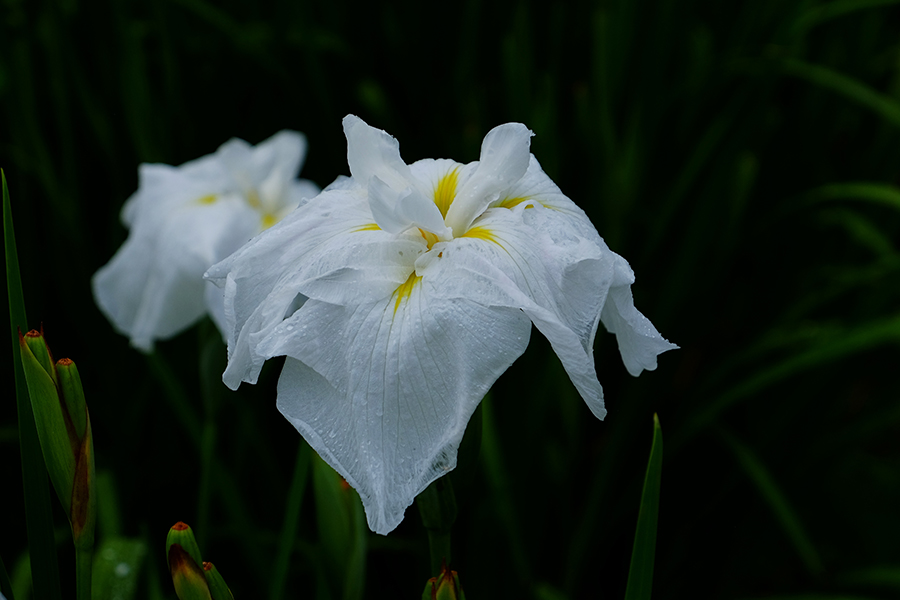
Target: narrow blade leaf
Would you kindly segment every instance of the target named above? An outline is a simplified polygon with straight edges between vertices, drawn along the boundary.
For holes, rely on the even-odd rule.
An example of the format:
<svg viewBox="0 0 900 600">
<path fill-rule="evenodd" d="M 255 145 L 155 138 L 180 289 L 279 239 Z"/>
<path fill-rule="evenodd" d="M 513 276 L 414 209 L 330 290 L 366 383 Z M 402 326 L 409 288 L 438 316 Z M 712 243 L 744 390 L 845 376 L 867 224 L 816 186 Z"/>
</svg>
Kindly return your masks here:
<svg viewBox="0 0 900 600">
<path fill-rule="evenodd" d="M 18 337 L 19 331 L 27 331 L 27 324 L 14 233 L 9 195 L 5 175 L 0 170 L 3 192 L 3 220 L 4 242 L 12 343 L 23 481 L 25 512 L 35 598 L 57 600 L 61 598 L 58 567 L 53 532 L 53 527 L 48 480 L 27 389 L 21 360 Z"/>
<path fill-rule="evenodd" d="M 649 600 L 651 596 L 655 554 L 662 464 L 663 444 L 661 429 L 658 417 L 654 414 L 653 439 L 642 494 L 633 550 L 625 595 L 625 600 Z"/>
</svg>

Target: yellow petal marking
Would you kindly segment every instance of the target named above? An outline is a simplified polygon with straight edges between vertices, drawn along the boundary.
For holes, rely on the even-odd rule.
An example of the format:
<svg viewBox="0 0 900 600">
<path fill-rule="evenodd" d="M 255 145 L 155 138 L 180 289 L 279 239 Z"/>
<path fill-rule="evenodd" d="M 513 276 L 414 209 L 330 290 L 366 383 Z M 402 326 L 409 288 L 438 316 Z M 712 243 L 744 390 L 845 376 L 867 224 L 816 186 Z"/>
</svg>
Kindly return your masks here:
<svg viewBox="0 0 900 600">
<path fill-rule="evenodd" d="M 363 225 L 353 230 L 354 232 L 367 231 L 373 231 L 382 229 L 375 223 Z"/>
<path fill-rule="evenodd" d="M 262 216 L 262 225 L 263 229 L 268 229 L 279 221 L 278 217 L 270 213 L 267 213 Z"/>
<path fill-rule="evenodd" d="M 497 206 L 500 207 L 511 209 L 519 204 L 523 202 L 531 201 L 531 197 L 525 196 L 527 197 L 519 197 L 507 198 L 501 201 Z M 530 206 L 525 208 L 532 208 Z"/>
<path fill-rule="evenodd" d="M 418 228 L 422 236 L 426 241 L 428 250 L 432 249 L 433 245 L 439 241 L 439 238 L 434 234 L 428 231 Z"/>
<path fill-rule="evenodd" d="M 460 237 L 465 237 L 481 239 L 499 244 L 499 242 L 492 231 L 484 227 L 477 226 L 470 229 Z"/>
<path fill-rule="evenodd" d="M 458 171 L 459 167 L 456 167 L 440 178 L 434 190 L 434 201 L 441 213 L 442 217 L 446 217 L 449 208 L 455 198 L 458 179 Z"/>
<path fill-rule="evenodd" d="M 247 200 L 251 207 L 255 208 L 259 208 L 262 204 L 258 195 L 255 190 L 250 190 L 247 196 Z"/>
<path fill-rule="evenodd" d="M 405 300 L 409 298 L 416 285 L 421 281 L 422 277 L 416 275 L 415 271 L 413 271 L 405 282 L 398 287 L 394 293 L 396 297 L 394 308 L 394 315 L 395 315 L 401 303 Z"/>
<path fill-rule="evenodd" d="M 209 194 L 198 199 L 197 203 L 206 205 L 210 205 L 216 202 L 217 196 L 213 194 Z"/>
</svg>

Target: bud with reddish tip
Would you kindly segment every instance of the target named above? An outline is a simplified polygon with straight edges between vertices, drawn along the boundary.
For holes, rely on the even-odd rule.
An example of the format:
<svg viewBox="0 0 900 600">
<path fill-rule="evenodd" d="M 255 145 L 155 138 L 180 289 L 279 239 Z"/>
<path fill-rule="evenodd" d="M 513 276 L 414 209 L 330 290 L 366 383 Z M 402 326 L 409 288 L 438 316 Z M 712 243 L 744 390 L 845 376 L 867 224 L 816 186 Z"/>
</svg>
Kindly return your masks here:
<svg viewBox="0 0 900 600">
<path fill-rule="evenodd" d="M 168 557 L 172 544 L 179 544 L 183 550 L 187 552 L 198 566 L 203 564 L 198 544 L 190 526 L 180 521 L 171 527 L 168 533 L 166 543 L 166 552 Z"/>
<path fill-rule="evenodd" d="M 96 510 L 95 470 L 90 420 L 80 379 L 75 363 L 65 357 L 54 364 L 51 353 L 41 332 L 33 330 L 20 337 L 21 356 L 39 440 L 49 476 L 59 499 L 69 519 L 76 550 L 88 550 L 93 547 Z"/>
<path fill-rule="evenodd" d="M 167 557 L 175 590 L 179 600 L 212 600 L 203 570 L 187 551 L 179 543 L 174 543 L 168 546 Z"/>
<path fill-rule="evenodd" d="M 200 550 L 190 526 L 180 521 L 170 528 L 166 542 L 167 559 L 177 594 L 180 600 L 202 599 L 207 600 L 233 600 L 233 596 L 221 575 L 211 562 L 202 562 Z"/>
<path fill-rule="evenodd" d="M 204 574 L 212 596 L 212 600 L 233 600 L 233 595 L 224 580 L 222 576 L 212 562 L 204 562 L 203 565 Z"/>
<path fill-rule="evenodd" d="M 422 594 L 422 600 L 465 600 L 465 595 L 461 587 L 457 572 L 449 570 L 445 562 L 441 566 L 441 573 L 436 577 L 429 579 Z"/>
</svg>

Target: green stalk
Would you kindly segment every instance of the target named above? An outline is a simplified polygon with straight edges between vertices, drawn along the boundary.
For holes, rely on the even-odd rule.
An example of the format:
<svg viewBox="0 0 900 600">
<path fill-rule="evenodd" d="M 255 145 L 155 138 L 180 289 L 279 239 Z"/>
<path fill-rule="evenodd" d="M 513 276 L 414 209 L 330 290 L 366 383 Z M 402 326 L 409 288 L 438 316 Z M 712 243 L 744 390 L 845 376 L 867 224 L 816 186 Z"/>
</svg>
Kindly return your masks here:
<svg viewBox="0 0 900 600">
<path fill-rule="evenodd" d="M 75 552 L 76 572 L 76 600 L 91 600 L 93 544 L 88 545 L 90 546 L 80 547 L 76 546 Z"/>
<path fill-rule="evenodd" d="M 301 440 L 298 448 L 292 480 L 288 495 L 277 556 L 272 577 L 269 598 L 273 600 L 278 600 L 283 597 L 284 589 L 289 569 L 293 546 L 297 533 L 300 512 L 307 484 L 310 465 L 309 446 L 305 441 Z"/>
<path fill-rule="evenodd" d="M 443 564 L 451 564 L 451 531 L 457 515 L 457 509 L 454 491 L 449 477 L 442 477 L 431 483 L 416 499 L 416 503 L 419 509 L 423 524 L 428 534 L 431 572 L 436 575 L 441 572 Z"/>
</svg>

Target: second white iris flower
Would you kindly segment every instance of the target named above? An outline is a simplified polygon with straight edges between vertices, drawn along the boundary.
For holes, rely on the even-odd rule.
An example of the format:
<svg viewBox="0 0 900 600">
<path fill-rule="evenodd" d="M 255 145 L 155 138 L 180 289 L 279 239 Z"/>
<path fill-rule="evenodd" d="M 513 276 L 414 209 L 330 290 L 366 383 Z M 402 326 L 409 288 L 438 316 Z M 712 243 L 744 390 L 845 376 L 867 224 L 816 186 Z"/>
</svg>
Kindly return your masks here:
<svg viewBox="0 0 900 600">
<path fill-rule="evenodd" d="M 469 418 L 489 388 L 527 347 L 532 323 L 546 336 L 593 415 L 602 419 L 606 412 L 593 361 L 593 341 L 599 322 L 616 335 L 625 365 L 632 376 L 657 367 L 656 355 L 674 348 L 634 306 L 630 286 L 635 279 L 627 262 L 608 248 L 584 213 L 556 187 L 530 153 L 530 130 L 515 122 L 494 128 L 484 139 L 480 160 L 465 165 L 449 160 L 420 160 L 409 166 L 401 159 L 397 139 L 351 115 L 344 119 L 351 177 L 340 179 L 209 271 L 206 276 L 224 289 L 229 359 L 223 379 L 234 390 L 244 381 L 255 383 L 266 358 L 287 356 L 278 387 L 278 407 L 314 449 L 360 493 L 371 529 L 384 535 L 395 528 L 419 491 L 455 466 L 457 449 Z"/>
</svg>

